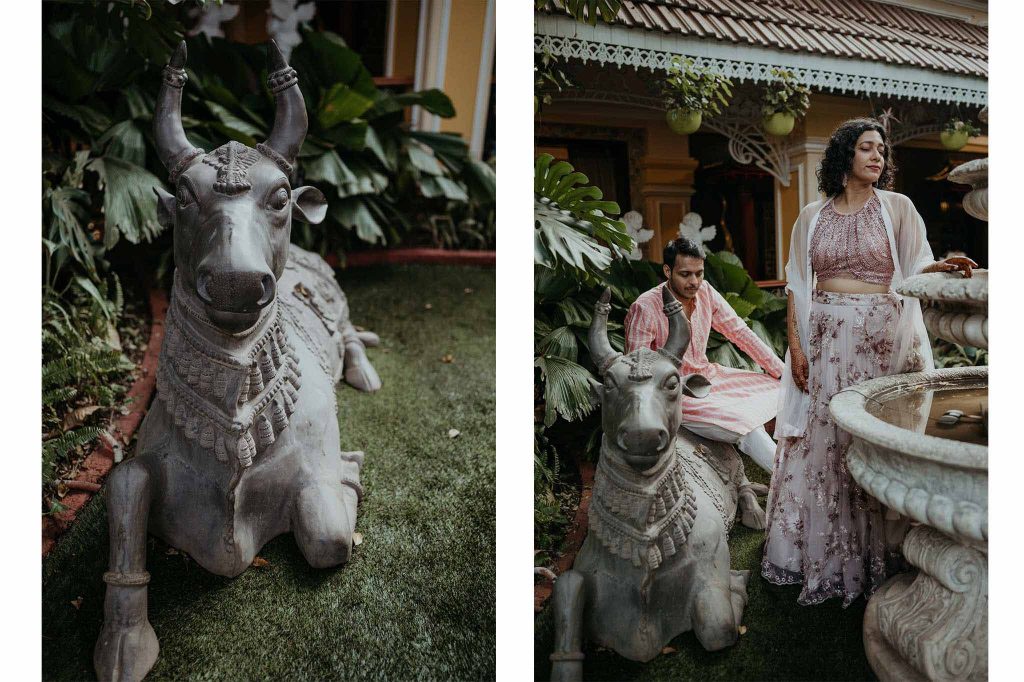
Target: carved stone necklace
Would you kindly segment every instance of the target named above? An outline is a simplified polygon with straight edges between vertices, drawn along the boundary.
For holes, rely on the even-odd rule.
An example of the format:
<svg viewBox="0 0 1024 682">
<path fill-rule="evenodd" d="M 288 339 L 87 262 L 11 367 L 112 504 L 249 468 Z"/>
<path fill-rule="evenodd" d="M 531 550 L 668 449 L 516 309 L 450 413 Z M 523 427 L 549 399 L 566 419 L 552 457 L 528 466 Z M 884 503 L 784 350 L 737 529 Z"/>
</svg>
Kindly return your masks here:
<svg viewBox="0 0 1024 682">
<path fill-rule="evenodd" d="M 255 457 L 266 450 L 287 427 L 298 395 L 300 373 L 294 347 L 290 344 L 282 324 L 277 301 L 271 304 L 250 331 L 233 335 L 217 330 L 209 320 L 197 298 L 183 286 L 176 271 L 157 376 L 157 397 L 187 438 L 225 463 L 233 457 L 242 468 L 250 467 Z"/>
<path fill-rule="evenodd" d="M 696 512 L 694 495 L 686 480 L 680 453 L 677 449 L 662 471 L 652 476 L 639 474 L 630 467 L 615 462 L 604 453 L 598 464 L 589 516 L 589 529 L 613 555 L 629 560 L 638 568 L 657 569 L 665 557 L 673 556 L 686 541 Z"/>
</svg>

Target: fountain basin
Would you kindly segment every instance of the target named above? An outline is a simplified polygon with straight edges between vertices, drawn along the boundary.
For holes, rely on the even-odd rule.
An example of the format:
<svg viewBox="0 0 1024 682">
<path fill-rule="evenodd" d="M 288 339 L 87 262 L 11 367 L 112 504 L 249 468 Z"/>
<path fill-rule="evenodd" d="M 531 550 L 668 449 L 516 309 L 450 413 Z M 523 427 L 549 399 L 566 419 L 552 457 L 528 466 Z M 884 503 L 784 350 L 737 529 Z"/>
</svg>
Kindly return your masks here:
<svg viewBox="0 0 1024 682">
<path fill-rule="evenodd" d="M 916 521 L 933 527 L 960 542 L 987 552 L 988 446 L 930 435 L 885 421 L 878 416 L 878 407 L 867 407 L 870 401 L 884 404 L 925 390 L 987 389 L 988 367 L 942 369 L 877 378 L 857 385 L 856 389 L 838 393 L 830 403 L 830 410 L 838 425 L 854 437 L 847 455 L 847 464 L 852 477 L 868 492 L 887 506 Z"/>
<path fill-rule="evenodd" d="M 853 436 L 847 455 L 847 468 L 857 483 L 886 506 L 913 521 L 901 544 L 903 556 L 917 570 L 900 574 L 889 580 L 869 599 L 863 626 L 865 651 L 872 669 L 883 682 L 930 680 L 984 680 L 988 679 L 987 580 L 987 445 L 928 435 L 926 414 L 936 396 L 953 395 L 972 401 L 987 387 L 988 367 L 940 369 L 873 379 L 833 396 L 829 408 L 837 424 Z"/>
</svg>

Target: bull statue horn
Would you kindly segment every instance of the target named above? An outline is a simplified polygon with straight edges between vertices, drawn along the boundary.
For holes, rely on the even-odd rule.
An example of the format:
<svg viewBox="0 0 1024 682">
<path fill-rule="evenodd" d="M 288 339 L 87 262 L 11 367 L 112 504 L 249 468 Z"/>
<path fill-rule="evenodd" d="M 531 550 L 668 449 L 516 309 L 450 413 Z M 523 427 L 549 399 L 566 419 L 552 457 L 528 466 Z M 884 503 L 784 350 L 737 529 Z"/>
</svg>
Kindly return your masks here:
<svg viewBox="0 0 1024 682">
<path fill-rule="evenodd" d="M 669 324 L 669 334 L 666 342 L 659 352 L 668 358 L 678 368 L 682 363 L 682 359 L 688 346 L 691 334 L 689 324 L 682 310 L 682 305 L 674 296 L 667 285 L 662 289 L 663 303 L 663 311 L 668 318 Z"/>
<path fill-rule="evenodd" d="M 175 183 L 179 174 L 198 156 L 205 152 L 201 149 L 195 148 L 188 140 L 183 129 L 181 117 L 181 100 L 182 90 L 188 79 L 184 69 L 187 57 L 186 42 L 182 41 L 172 55 L 169 62 L 163 70 L 163 82 L 157 98 L 154 114 L 154 131 L 155 143 L 161 162 L 169 170 L 171 184 Z"/>
<path fill-rule="evenodd" d="M 273 129 L 265 142 L 256 146 L 259 151 L 273 160 L 289 177 L 308 129 L 308 122 L 304 98 L 297 86 L 298 78 L 296 71 L 288 65 L 276 42 L 271 39 L 268 51 L 268 87 L 275 96 L 276 108 Z"/>
<path fill-rule="evenodd" d="M 614 360 L 622 355 L 613 350 L 607 335 L 607 323 L 610 310 L 611 289 L 606 287 L 595 306 L 589 333 L 589 348 L 594 363 L 598 369 L 600 375 L 604 374 L 606 370 Z"/>
</svg>

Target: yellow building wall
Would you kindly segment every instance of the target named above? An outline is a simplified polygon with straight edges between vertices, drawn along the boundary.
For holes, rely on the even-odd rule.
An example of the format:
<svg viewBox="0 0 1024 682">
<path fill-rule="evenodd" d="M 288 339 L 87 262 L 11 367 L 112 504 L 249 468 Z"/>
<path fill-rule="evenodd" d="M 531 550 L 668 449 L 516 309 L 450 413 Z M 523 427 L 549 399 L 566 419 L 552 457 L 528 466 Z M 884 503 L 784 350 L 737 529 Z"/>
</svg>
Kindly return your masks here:
<svg viewBox="0 0 1024 682">
<path fill-rule="evenodd" d="M 485 30 L 487 3 L 481 0 L 452 0 L 444 80 L 442 88 L 449 96 L 455 108 L 456 117 L 440 120 L 440 131 L 460 133 L 466 141 L 471 140 L 480 64 L 483 53 L 482 43 Z"/>
<path fill-rule="evenodd" d="M 395 25 L 393 55 L 393 77 L 402 78 L 402 77 L 413 78 L 415 73 L 418 25 L 419 21 L 420 0 L 398 0 L 395 9 Z"/>
</svg>

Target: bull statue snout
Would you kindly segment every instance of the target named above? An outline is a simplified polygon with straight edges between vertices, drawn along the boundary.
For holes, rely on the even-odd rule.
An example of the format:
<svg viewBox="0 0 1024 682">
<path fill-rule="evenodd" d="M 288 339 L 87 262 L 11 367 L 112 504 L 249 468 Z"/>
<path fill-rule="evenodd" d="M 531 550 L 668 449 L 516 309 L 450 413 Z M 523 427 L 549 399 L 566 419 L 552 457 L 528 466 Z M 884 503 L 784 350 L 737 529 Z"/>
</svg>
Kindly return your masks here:
<svg viewBox="0 0 1024 682">
<path fill-rule="evenodd" d="M 616 442 L 623 451 L 631 453 L 661 453 L 667 445 L 670 437 L 667 428 L 661 424 L 649 424 L 645 425 L 635 424 L 626 424 L 619 428 L 616 438 Z"/>
</svg>

